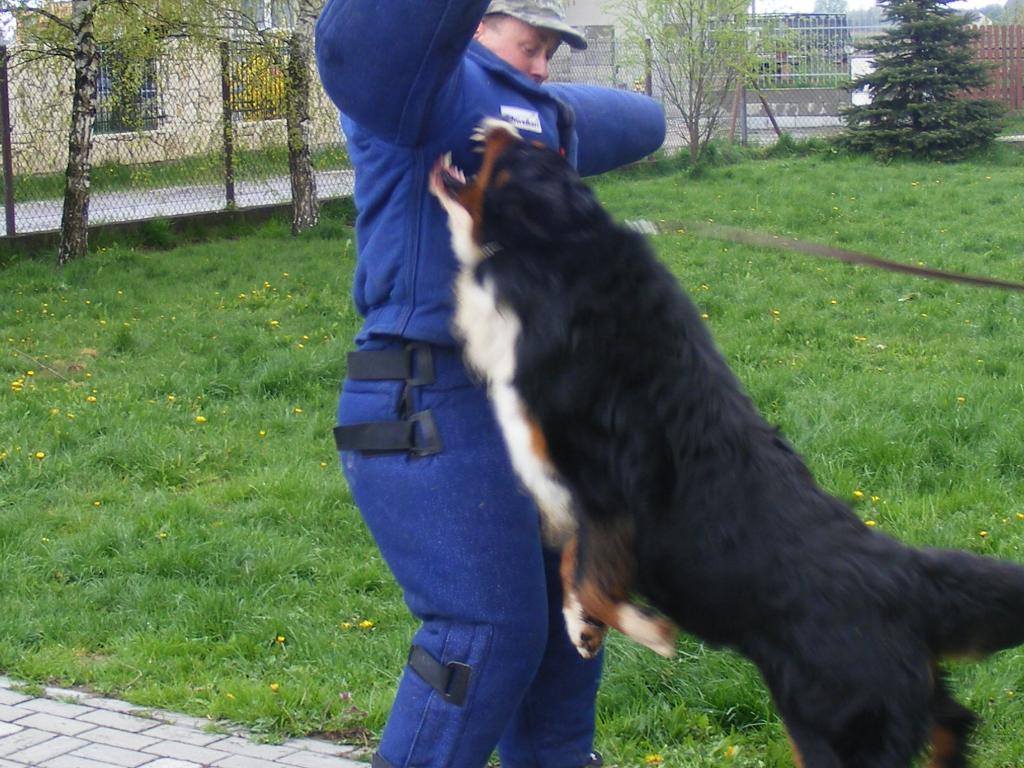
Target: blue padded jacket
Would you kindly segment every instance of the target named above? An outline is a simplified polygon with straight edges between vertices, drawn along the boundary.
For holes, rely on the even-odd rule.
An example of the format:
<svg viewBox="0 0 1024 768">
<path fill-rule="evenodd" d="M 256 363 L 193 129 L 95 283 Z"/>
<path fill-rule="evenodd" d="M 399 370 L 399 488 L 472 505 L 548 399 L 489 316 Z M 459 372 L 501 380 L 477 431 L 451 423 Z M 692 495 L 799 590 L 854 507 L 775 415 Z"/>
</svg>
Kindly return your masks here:
<svg viewBox="0 0 1024 768">
<path fill-rule="evenodd" d="M 505 117 L 527 135 L 563 152 L 583 175 L 597 174 L 648 155 L 662 145 L 665 123 L 661 105 L 645 96 L 608 88 L 570 84 L 538 85 L 471 39 L 488 0 L 328 0 L 317 23 L 316 58 L 325 90 L 338 107 L 355 171 L 357 262 L 353 291 L 356 306 L 365 319 L 359 342 L 383 335 L 451 346 L 452 282 L 457 267 L 441 205 L 427 192 L 427 176 L 438 156 L 451 151 L 454 163 L 471 175 L 480 163 L 469 136 L 486 116 Z"/>
</svg>

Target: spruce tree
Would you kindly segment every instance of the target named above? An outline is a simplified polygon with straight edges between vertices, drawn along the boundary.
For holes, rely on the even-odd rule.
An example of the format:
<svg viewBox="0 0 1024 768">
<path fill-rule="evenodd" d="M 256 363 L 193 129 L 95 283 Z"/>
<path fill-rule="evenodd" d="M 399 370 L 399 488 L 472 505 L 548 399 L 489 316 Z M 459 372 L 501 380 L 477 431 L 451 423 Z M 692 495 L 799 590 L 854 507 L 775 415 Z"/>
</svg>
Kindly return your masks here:
<svg viewBox="0 0 1024 768">
<path fill-rule="evenodd" d="M 956 160 L 991 143 L 999 130 L 1000 105 L 994 102 L 969 98 L 970 93 L 984 87 L 989 79 L 986 65 L 974 61 L 972 45 L 977 33 L 969 24 L 970 18 L 947 7 L 952 0 L 879 0 L 888 20 L 893 23 L 881 36 L 861 47 L 875 55 L 875 70 L 853 82 L 852 88 L 868 87 L 872 99 L 870 104 L 848 108 L 844 113 L 847 128 L 840 142 L 854 151 L 872 153 L 881 158 L 901 156 L 940 160 Z"/>
</svg>

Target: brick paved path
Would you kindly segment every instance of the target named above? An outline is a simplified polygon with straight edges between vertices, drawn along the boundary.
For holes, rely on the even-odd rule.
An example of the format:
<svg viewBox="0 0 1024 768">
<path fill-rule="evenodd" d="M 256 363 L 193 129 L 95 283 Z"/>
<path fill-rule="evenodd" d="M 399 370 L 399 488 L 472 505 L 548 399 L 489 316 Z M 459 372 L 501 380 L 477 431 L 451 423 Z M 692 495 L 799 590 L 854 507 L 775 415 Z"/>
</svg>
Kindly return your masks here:
<svg viewBox="0 0 1024 768">
<path fill-rule="evenodd" d="M 38 697 L 20 692 L 15 682 L 0 676 L 0 768 L 214 768 L 366 768 L 365 763 L 353 761 L 354 749 L 315 739 L 294 739 L 279 745 L 257 744 L 245 737 L 244 731 L 212 732 L 209 721 L 168 712 L 149 709 L 72 690 L 45 688 L 45 696 Z"/>
</svg>

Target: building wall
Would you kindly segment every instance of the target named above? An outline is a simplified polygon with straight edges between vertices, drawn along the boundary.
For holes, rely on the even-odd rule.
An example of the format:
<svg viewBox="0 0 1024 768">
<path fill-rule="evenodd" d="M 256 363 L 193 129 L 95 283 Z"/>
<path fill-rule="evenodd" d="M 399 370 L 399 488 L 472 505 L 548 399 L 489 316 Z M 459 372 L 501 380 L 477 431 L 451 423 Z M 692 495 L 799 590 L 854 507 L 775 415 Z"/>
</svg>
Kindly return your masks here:
<svg viewBox="0 0 1024 768">
<path fill-rule="evenodd" d="M 606 25 L 614 25 L 616 16 L 614 11 L 606 8 L 607 0 L 565 0 L 567 22 L 578 27 Z"/>
<path fill-rule="evenodd" d="M 111 163 L 134 165 L 177 160 L 221 152 L 223 146 L 221 70 L 219 52 L 178 40 L 157 64 L 157 88 L 161 117 L 157 129 L 94 135 L 92 165 Z M 65 171 L 73 82 L 70 63 L 62 59 L 22 59 L 15 48 L 9 73 L 12 117 L 12 147 L 15 175 L 53 174 Z M 314 70 L 311 77 L 313 126 L 311 137 L 314 147 L 342 144 L 336 110 L 327 97 Z M 244 150 L 286 145 L 285 119 L 246 121 L 235 119 L 236 147 Z"/>
</svg>

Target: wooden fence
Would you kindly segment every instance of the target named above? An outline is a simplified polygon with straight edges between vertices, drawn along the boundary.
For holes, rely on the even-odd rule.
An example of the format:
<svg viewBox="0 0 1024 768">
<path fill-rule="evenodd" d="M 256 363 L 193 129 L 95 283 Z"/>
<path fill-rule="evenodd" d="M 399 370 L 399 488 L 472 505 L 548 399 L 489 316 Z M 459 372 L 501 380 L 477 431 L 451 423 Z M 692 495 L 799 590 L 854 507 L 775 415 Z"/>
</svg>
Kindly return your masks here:
<svg viewBox="0 0 1024 768">
<path fill-rule="evenodd" d="M 1024 26 L 1016 25 L 995 25 L 980 28 L 980 35 L 976 43 L 977 59 L 991 66 L 990 83 L 987 88 L 973 95 L 1000 102 L 1010 110 L 1017 111 L 1024 109 Z"/>
</svg>

